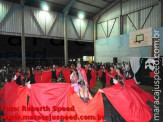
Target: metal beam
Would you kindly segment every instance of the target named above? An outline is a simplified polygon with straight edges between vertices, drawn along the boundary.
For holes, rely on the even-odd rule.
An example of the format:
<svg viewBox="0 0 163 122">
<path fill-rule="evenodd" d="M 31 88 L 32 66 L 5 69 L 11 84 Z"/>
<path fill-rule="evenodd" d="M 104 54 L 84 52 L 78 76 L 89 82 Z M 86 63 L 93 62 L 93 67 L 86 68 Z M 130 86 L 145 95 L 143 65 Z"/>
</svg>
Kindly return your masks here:
<svg viewBox="0 0 163 122">
<path fill-rule="evenodd" d="M 66 20 L 67 16 L 65 14 L 64 17 L 64 63 L 66 67 L 68 63 L 68 46 L 67 33 L 67 20 L 66 22 L 67 18 Z"/>
<path fill-rule="evenodd" d="M 76 1 L 77 0 L 70 0 L 68 4 L 64 7 L 62 11 L 64 14 L 68 14 L 69 11 Z"/>
<path fill-rule="evenodd" d="M 120 32 L 119 30 L 120 35 L 123 34 L 123 22 L 122 9 L 122 0 L 120 2 L 120 14 L 119 19 L 120 17 L 120 24 L 119 22 L 120 26 Z"/>
<path fill-rule="evenodd" d="M 108 36 L 109 38 L 111 34 L 114 27 L 115 23 L 117 19 L 115 19 L 115 20 L 112 27 L 110 32 Z"/>
<path fill-rule="evenodd" d="M 77 0 L 70 0 L 68 4 L 66 5 L 62 11 L 64 14 L 64 24 L 63 22 L 64 26 L 64 63 L 66 67 L 68 64 L 68 46 L 67 33 L 67 16 L 69 12 L 69 11 L 76 1 Z"/>
<path fill-rule="evenodd" d="M 135 29 L 136 30 L 138 30 L 129 16 L 128 14 L 127 16 L 128 18 L 131 23 Z"/>
<path fill-rule="evenodd" d="M 141 29 L 143 29 L 145 24 L 151 13 L 154 7 L 153 5 L 152 7 L 145 20 L 142 26 L 141 25 Z"/>
<path fill-rule="evenodd" d="M 24 0 L 21 0 L 21 8 L 22 6 L 21 11 L 21 19 L 20 17 L 21 21 L 21 43 L 22 57 L 22 63 L 23 73 L 25 73 L 26 69 L 26 63 L 25 50 L 25 40 L 24 27 Z"/>
<path fill-rule="evenodd" d="M 93 34 L 94 38 L 93 36 L 94 44 L 94 62 L 98 61 L 97 60 L 96 51 L 96 46 L 97 32 L 97 20 L 94 20 L 94 26 L 93 30 L 94 30 Z"/>
<path fill-rule="evenodd" d="M 162 28 L 163 26 L 163 1 L 160 0 L 159 3 L 159 10 L 161 15 L 160 16 L 160 22 L 161 20 L 160 24 Z"/>
<path fill-rule="evenodd" d="M 93 21 L 94 20 L 100 19 L 98 18 L 101 17 L 104 13 L 117 4 L 122 0 L 114 0 L 116 1 L 110 4 L 108 4 L 108 6 L 102 10 L 93 17 Z"/>
<path fill-rule="evenodd" d="M 12 2 L 12 6 L 11 4 L 10 8 L 8 12 L 0 22 L 0 26 L 3 22 L 5 22 L 8 17 L 11 16 L 12 12 L 13 13 L 14 4 Z"/>
<path fill-rule="evenodd" d="M 98 6 L 87 3 L 79 0 L 77 0 L 77 2 L 90 6 L 95 8 L 102 9 L 104 9 Z"/>
</svg>

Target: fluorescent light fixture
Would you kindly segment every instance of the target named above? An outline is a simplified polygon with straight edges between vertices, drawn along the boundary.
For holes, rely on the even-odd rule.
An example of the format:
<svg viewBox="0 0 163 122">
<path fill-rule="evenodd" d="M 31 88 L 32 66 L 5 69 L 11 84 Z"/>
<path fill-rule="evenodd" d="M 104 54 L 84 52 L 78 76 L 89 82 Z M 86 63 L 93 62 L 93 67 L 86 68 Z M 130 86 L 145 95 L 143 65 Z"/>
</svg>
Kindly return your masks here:
<svg viewBox="0 0 163 122">
<path fill-rule="evenodd" d="M 50 8 L 46 5 L 44 5 L 43 8 L 44 11 L 48 11 L 49 9 Z"/>
<path fill-rule="evenodd" d="M 79 19 L 84 19 L 85 15 L 84 12 L 80 11 L 78 14 Z"/>
<path fill-rule="evenodd" d="M 42 2 L 41 4 L 41 8 L 45 11 L 48 11 L 49 9 L 48 4 L 46 2 Z"/>
</svg>

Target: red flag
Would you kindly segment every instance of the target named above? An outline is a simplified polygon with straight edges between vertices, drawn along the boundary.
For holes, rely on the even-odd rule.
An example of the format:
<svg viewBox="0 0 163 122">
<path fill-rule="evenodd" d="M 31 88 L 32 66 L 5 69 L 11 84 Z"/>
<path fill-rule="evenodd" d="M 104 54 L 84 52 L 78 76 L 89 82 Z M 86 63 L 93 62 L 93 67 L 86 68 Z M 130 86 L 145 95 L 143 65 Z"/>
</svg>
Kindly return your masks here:
<svg viewBox="0 0 163 122">
<path fill-rule="evenodd" d="M 54 69 L 56 69 L 56 75 L 58 79 L 59 75 L 63 68 L 62 67 L 58 67 Z"/>
<path fill-rule="evenodd" d="M 108 88 L 103 89 L 104 92 L 107 97 L 112 104 L 115 108 L 120 114 L 127 122 L 149 122 L 151 120 L 152 116 L 152 110 L 142 99 L 137 91 L 128 86 L 123 87 L 119 84 L 117 84 L 113 86 Z"/>
<path fill-rule="evenodd" d="M 124 83 L 125 85 L 129 85 L 130 86 L 137 91 L 144 101 L 145 102 L 147 102 L 149 100 L 154 103 L 154 96 L 147 92 L 139 88 L 140 87 L 136 84 L 134 79 L 128 79 L 130 80 L 125 80 Z"/>
<path fill-rule="evenodd" d="M 35 75 L 35 79 L 36 83 L 41 83 L 41 79 L 42 73 L 41 71 L 36 70 L 34 71 Z"/>
<path fill-rule="evenodd" d="M 105 121 L 102 119 L 104 116 L 104 108 L 103 101 L 101 93 L 97 93 L 94 98 L 89 101 L 88 103 L 84 103 L 77 94 L 78 93 L 71 93 L 71 94 L 68 98 L 68 106 L 70 107 L 74 106 L 75 110 L 76 111 L 68 111 L 67 116 L 71 116 L 75 117 L 71 120 L 69 119 L 70 120 L 65 120 L 65 122 L 89 122 L 87 121 L 92 122 L 101 122 Z M 73 120 L 75 119 L 76 116 L 77 118 L 77 120 Z M 94 117 L 92 118 L 90 118 L 90 117 Z M 88 116 L 89 118 L 88 120 Z"/>
<path fill-rule="evenodd" d="M 43 83 L 39 84 L 33 84 L 31 85 L 31 89 L 29 89 L 29 93 L 30 97 L 29 102 L 29 107 L 46 107 L 51 109 L 46 111 L 31 111 L 30 110 L 29 115 L 34 116 L 49 116 L 50 114 L 54 116 L 65 116 L 67 112 L 62 110 L 59 112 L 55 110 L 58 107 L 62 108 L 65 107 L 66 109 L 67 105 L 67 99 L 69 91 L 71 87 L 71 85 L 66 83 Z M 41 122 L 46 122 L 51 121 L 49 120 L 41 120 Z M 58 120 L 51 120 L 52 121 L 54 122 Z"/>
<path fill-rule="evenodd" d="M 102 69 L 98 70 L 99 77 L 101 78 L 102 76 Z"/>
<path fill-rule="evenodd" d="M 27 112 L 22 110 L 22 106 L 27 106 L 27 88 L 22 86 L 17 85 L 15 82 L 10 82 L 12 83 L 6 83 L 3 89 L 2 90 L 1 95 L 0 93 L 1 101 L 1 110 L 4 112 L 5 116 L 13 116 L 11 117 L 15 116 L 20 117 L 20 118 L 28 114 L 27 113 Z M 21 122 L 25 122 L 27 120 L 24 120 L 13 118 L 13 121 L 12 119 L 10 120 L 5 120 L 5 122 L 17 122 L 17 121 Z M 1 118 L 2 120 L 2 115 Z"/>
<path fill-rule="evenodd" d="M 42 79 L 41 83 L 51 83 L 52 77 L 52 71 L 49 69 L 42 72 Z"/>
<path fill-rule="evenodd" d="M 88 83 L 88 82 L 85 70 L 82 68 L 81 68 L 76 69 L 80 72 L 84 80 Z"/>
<path fill-rule="evenodd" d="M 70 83 L 70 79 L 71 71 L 69 68 L 64 68 L 62 71 L 63 75 L 65 79 L 66 83 Z"/>
<path fill-rule="evenodd" d="M 97 74 L 95 69 L 92 69 L 91 73 L 92 79 L 90 81 L 90 87 L 91 89 L 94 88 L 95 84 L 96 84 L 96 80 Z"/>
</svg>

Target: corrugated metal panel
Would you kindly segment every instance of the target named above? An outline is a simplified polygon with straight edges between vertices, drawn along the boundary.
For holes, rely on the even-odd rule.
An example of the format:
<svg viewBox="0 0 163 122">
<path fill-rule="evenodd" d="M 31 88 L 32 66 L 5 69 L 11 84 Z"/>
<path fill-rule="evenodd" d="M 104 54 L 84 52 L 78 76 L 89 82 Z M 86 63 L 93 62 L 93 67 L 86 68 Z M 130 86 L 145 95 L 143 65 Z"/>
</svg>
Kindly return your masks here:
<svg viewBox="0 0 163 122">
<path fill-rule="evenodd" d="M 83 2 L 91 4 L 96 6 L 105 7 L 107 3 L 108 2 L 106 2 L 102 0 L 81 0 L 79 1 L 83 1 Z"/>
<path fill-rule="evenodd" d="M 130 21 L 128 17 L 127 18 L 127 33 L 131 32 L 136 31 L 136 30 Z"/>
<path fill-rule="evenodd" d="M 13 11 L 15 12 L 10 13 L 8 17 L 6 19 L 0 26 L 1 29 L 0 30 L 4 32 L 5 33 L 15 33 L 16 36 L 19 32 L 20 34 L 20 23 L 21 25 L 20 21 L 20 17 L 21 13 L 20 14 L 20 9 L 17 9 L 21 6 L 15 5 L 14 6 L 14 10 Z"/>
<path fill-rule="evenodd" d="M 77 30 L 79 36 L 82 37 L 84 33 L 86 30 L 88 23 L 89 20 L 83 19 L 79 19 L 75 17 L 72 17 L 72 20 L 76 30 Z"/>
<path fill-rule="evenodd" d="M 107 12 L 102 15 L 98 22 L 98 23 L 104 21 L 105 21 L 118 17 L 120 14 L 120 4 L 117 4 L 117 5 L 108 10 Z"/>
<path fill-rule="evenodd" d="M 46 35 L 47 35 L 50 29 L 55 21 L 57 14 L 56 12 L 50 12 L 52 11 L 49 12 L 45 14 L 47 14 L 46 17 Z"/>
<path fill-rule="evenodd" d="M 140 21 L 141 27 L 142 27 L 145 21 L 145 20 L 147 17 L 152 7 L 145 9 L 140 11 L 141 20 Z M 145 26 L 144 25 L 144 27 L 145 27 Z"/>
<path fill-rule="evenodd" d="M 131 20 L 136 28 L 136 29 L 140 28 L 138 27 L 139 25 L 138 24 L 139 22 L 138 17 L 138 15 L 139 17 L 138 12 L 136 12 L 128 15 Z"/>
<path fill-rule="evenodd" d="M 149 17 L 146 22 L 144 26 L 144 28 L 153 27 L 151 28 L 156 28 L 162 26 L 160 25 L 159 16 L 161 16 L 160 13 L 161 13 L 158 8 L 158 5 L 154 6 L 154 7 L 149 16 Z M 147 9 L 148 10 L 141 11 L 142 16 L 147 13 L 148 13 L 149 10 Z"/>
<path fill-rule="evenodd" d="M 57 14 L 54 12 L 50 12 L 50 11 L 48 12 L 42 11 L 38 9 L 32 8 L 32 13 L 31 10 L 29 7 L 26 7 L 25 10 L 25 33 L 27 34 L 38 35 L 42 35 L 46 36 L 48 33 L 55 20 Z M 35 21 L 34 17 L 30 14 L 34 14 L 36 19 Z M 39 25 L 37 23 L 38 21 Z M 41 29 L 39 27 L 40 25 Z"/>
<path fill-rule="evenodd" d="M 123 3 L 122 6 L 123 9 L 122 12 L 123 15 L 127 13 L 135 11 L 141 9 L 145 7 L 153 4 L 158 3 L 159 0 L 128 0 L 128 1 Z"/>
<path fill-rule="evenodd" d="M 0 1 L 0 22 L 3 20 L 5 16 L 8 12 L 9 11 L 12 4 L 4 1 Z"/>
<path fill-rule="evenodd" d="M 45 0 L 45 1 L 53 3 L 53 2 L 59 4 L 64 5 L 68 3 L 70 1 L 68 0 Z"/>
<path fill-rule="evenodd" d="M 55 21 L 57 13 L 49 11 L 49 12 L 42 11 L 41 9 L 35 8 L 25 7 L 25 20 L 24 18 L 25 24 L 25 36 L 30 37 L 52 38 L 63 38 L 63 16 L 62 14 L 58 14 L 58 17 L 56 23 Z M 5 20 L 0 26 L 0 32 L 1 34 L 16 35 L 20 35 L 21 31 L 21 25 L 20 27 L 21 21 L 20 23 L 21 13 L 21 6 L 17 4 L 12 4 L 14 5 L 13 10 Z M 81 20 L 81 28 L 76 28 L 79 29 L 80 29 L 82 37 L 84 33 L 89 33 L 91 37 L 88 37 L 88 34 L 85 36 L 83 41 L 92 41 L 93 39 L 93 31 L 92 26 L 93 28 L 93 22 L 87 27 L 89 20 Z M 74 30 L 74 25 L 76 26 L 80 25 L 77 23 L 73 25 L 73 23 L 70 17 L 67 17 L 67 33 L 68 39 L 76 40 L 79 39 L 75 29 Z M 3 13 L 2 15 L 1 13 L 1 20 L 2 20 L 9 10 L 11 4 L 7 2 L 3 2 L 3 5 L 1 2 L 1 8 L 0 8 Z M 76 20 L 78 19 L 76 18 L 75 18 Z M 86 28 L 88 29 L 87 31 Z M 52 26 L 53 24 L 53 28 Z"/>
<path fill-rule="evenodd" d="M 80 21 L 81 25 L 81 39 L 83 37 L 88 25 L 89 20 L 83 19 L 85 20 L 82 20 Z"/>
<path fill-rule="evenodd" d="M 70 39 L 78 39 L 78 37 L 75 30 L 74 29 L 72 20 L 70 16 L 68 16 L 67 19 L 67 37 Z"/>
<path fill-rule="evenodd" d="M 106 38 L 106 36 L 102 28 L 101 24 L 97 24 L 97 39 L 104 38 Z"/>
<path fill-rule="evenodd" d="M 40 31 L 38 26 L 32 16 L 31 17 L 30 9 L 31 8 L 27 7 L 25 9 L 25 14 L 24 18 L 25 16 L 24 20 L 25 24 L 24 30 L 25 28 L 25 34 L 28 35 L 43 35 L 45 34 Z"/>
<path fill-rule="evenodd" d="M 87 5 L 79 2 L 75 2 L 74 6 L 72 7 L 83 11 L 92 12 L 90 13 L 95 13 L 101 10 L 101 9 Z"/>
<path fill-rule="evenodd" d="M 107 37 L 107 22 L 104 22 L 102 23 L 101 24 L 103 31 Z"/>
<path fill-rule="evenodd" d="M 51 36 L 58 37 L 64 37 L 63 34 L 64 30 L 63 32 L 63 15 L 62 14 L 58 14 L 56 19 L 57 19 L 49 35 Z"/>
<path fill-rule="evenodd" d="M 71 17 L 75 28 L 79 36 L 80 36 L 80 25 L 81 27 L 80 23 L 80 19 L 76 19 L 75 17 Z"/>
<path fill-rule="evenodd" d="M 32 8 L 32 11 L 37 21 L 41 27 L 44 33 L 45 33 L 45 29 L 46 25 L 45 21 L 46 17 L 44 16 L 46 16 L 45 11 L 41 11 L 40 9 L 36 8 Z"/>
<path fill-rule="evenodd" d="M 89 21 L 89 24 L 86 31 L 84 36 L 84 40 L 94 41 L 93 40 L 93 21 Z"/>
<path fill-rule="evenodd" d="M 120 30 L 119 25 L 119 18 L 118 18 L 108 21 L 108 36 L 110 33 L 110 36 L 115 36 L 119 35 Z"/>
</svg>

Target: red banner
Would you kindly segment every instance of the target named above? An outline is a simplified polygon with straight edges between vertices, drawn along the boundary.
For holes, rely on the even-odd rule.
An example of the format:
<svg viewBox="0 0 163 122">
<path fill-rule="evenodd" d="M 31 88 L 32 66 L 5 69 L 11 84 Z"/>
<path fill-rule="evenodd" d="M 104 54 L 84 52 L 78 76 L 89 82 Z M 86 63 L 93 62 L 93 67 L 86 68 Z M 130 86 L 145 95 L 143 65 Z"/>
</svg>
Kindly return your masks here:
<svg viewBox="0 0 163 122">
<path fill-rule="evenodd" d="M 112 104 L 115 108 L 127 122 L 149 122 L 151 120 L 152 116 L 152 109 L 144 102 L 138 92 L 128 86 L 123 87 L 119 84 L 118 84 L 111 87 L 103 89 L 104 92 L 107 97 Z"/>
</svg>

